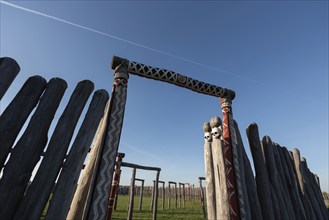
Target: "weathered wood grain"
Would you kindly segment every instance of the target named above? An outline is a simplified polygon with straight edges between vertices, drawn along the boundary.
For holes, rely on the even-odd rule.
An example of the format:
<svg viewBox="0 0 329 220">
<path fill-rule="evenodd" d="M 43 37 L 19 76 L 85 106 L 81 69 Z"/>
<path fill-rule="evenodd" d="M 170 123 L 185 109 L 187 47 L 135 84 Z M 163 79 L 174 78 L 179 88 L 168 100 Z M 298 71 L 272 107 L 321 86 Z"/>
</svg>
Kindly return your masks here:
<svg viewBox="0 0 329 220">
<path fill-rule="evenodd" d="M 279 211 L 280 215 L 280 219 L 295 219 L 294 215 L 289 216 L 288 213 L 287 209 L 286 204 L 282 195 L 284 191 L 280 184 L 281 180 L 279 176 L 279 174 L 277 170 L 277 164 L 275 163 L 274 152 L 272 141 L 269 136 L 264 136 L 262 140 L 262 145 L 264 149 L 266 165 L 270 183 L 273 187 L 274 191 L 273 196 L 275 195 L 277 197 L 279 210 L 273 210 L 278 213 Z"/>
<path fill-rule="evenodd" d="M 210 123 L 208 122 L 203 125 L 205 141 L 204 146 L 204 153 L 205 171 L 206 185 L 205 183 L 206 191 L 206 201 L 207 207 L 208 219 L 215 219 L 216 217 L 216 195 L 215 188 L 214 169 L 213 165 L 212 144 L 212 137 Z"/>
<path fill-rule="evenodd" d="M 16 219 L 20 219 L 24 216 L 33 219 L 39 219 L 46 204 L 53 188 L 61 167 L 73 134 L 76 125 L 79 119 L 81 113 L 89 96 L 93 89 L 93 83 L 89 81 L 83 81 L 78 84 L 71 97 L 55 128 L 48 145 L 47 150 L 33 181 L 28 190 L 15 216 Z M 44 190 L 40 191 L 40 186 L 42 186 Z"/>
<path fill-rule="evenodd" d="M 105 107 L 109 97 L 108 93 L 104 90 L 99 90 L 94 93 L 93 98 L 89 106 L 88 110 L 73 144 L 68 155 L 67 155 L 59 177 L 57 183 L 53 192 L 53 196 L 51 201 L 49 207 L 46 219 L 50 218 L 65 219 L 67 215 L 74 193 L 81 170 L 84 161 L 91 145 L 101 119 L 103 116 Z"/>
<path fill-rule="evenodd" d="M 300 217 L 298 218 L 296 217 L 292 204 L 289 192 L 287 185 L 287 181 L 284 174 L 282 160 L 283 160 L 280 155 L 279 150 L 278 148 L 281 147 L 277 144 L 272 142 L 272 145 L 274 156 L 276 167 L 278 174 L 278 182 L 282 191 L 283 191 L 282 196 L 285 202 L 285 205 L 287 210 L 287 214 L 288 214 L 290 219 L 300 219 Z"/>
<path fill-rule="evenodd" d="M 307 219 L 316 219 L 316 215 L 310 202 L 308 198 L 307 194 L 305 190 L 305 186 L 304 181 L 305 183 L 304 176 L 304 175 L 301 163 L 300 154 L 299 150 L 295 148 L 293 150 L 291 154 L 293 157 L 294 167 L 298 184 L 301 195 L 302 202 L 307 215 Z"/>
<path fill-rule="evenodd" d="M 294 172 L 293 165 L 291 162 L 290 157 L 288 151 L 285 147 L 281 147 L 279 145 L 277 149 L 280 155 L 281 160 L 284 174 L 286 180 L 288 192 L 289 193 L 292 205 L 295 215 L 296 219 L 299 219 L 306 220 L 306 214 L 300 197 L 296 180 L 296 177 Z"/>
<path fill-rule="evenodd" d="M 306 193 L 309 199 L 311 205 L 313 209 L 317 219 L 328 219 L 326 218 L 327 212 L 326 214 L 327 210 L 322 208 L 322 205 L 316 197 L 317 195 L 316 191 L 313 190 L 312 183 L 310 179 L 309 178 L 309 173 L 306 161 L 306 159 L 302 157 L 301 160 L 301 169 L 303 169 L 304 181 L 304 185 Z"/>
<path fill-rule="evenodd" d="M 4 169 L 3 176 L 0 182 L 0 219 L 11 219 L 15 213 L 22 199 L 33 170 L 40 158 L 40 156 L 47 142 L 47 134 L 51 123 L 67 86 L 66 82 L 63 79 L 55 78 L 50 80 L 37 108 L 30 121 L 25 131 L 12 151 L 11 157 Z M 39 184 L 38 188 L 41 192 L 43 188 Z"/>
<path fill-rule="evenodd" d="M 0 101 L 16 77 L 20 70 L 20 67 L 17 62 L 13 59 L 9 57 L 4 57 L 0 58 Z"/>
<path fill-rule="evenodd" d="M 258 127 L 256 123 L 253 123 L 248 126 L 246 131 L 248 139 L 249 144 L 253 158 L 256 175 L 255 180 L 256 178 L 257 189 L 259 200 L 262 212 L 263 219 L 271 220 L 275 220 L 273 208 L 273 203 L 271 197 L 271 192 L 268 174 L 267 172 L 265 163 L 259 137 Z"/>
<path fill-rule="evenodd" d="M 244 203 L 245 218 L 248 220 L 250 220 L 252 219 L 251 212 L 251 208 L 249 202 L 249 197 L 247 188 L 247 184 L 248 184 L 246 180 L 245 166 L 247 166 L 248 165 L 244 165 L 243 153 L 245 153 L 244 151 L 244 147 L 241 136 L 238 126 L 237 122 L 234 119 L 233 124 L 233 131 L 235 135 L 234 135 L 236 144 L 234 145 L 237 149 L 238 154 L 239 168 L 240 179 L 243 197 Z"/>
<path fill-rule="evenodd" d="M 25 122 L 33 109 L 34 109 L 38 102 L 42 93 L 46 87 L 47 83 L 45 79 L 40 76 L 33 76 L 29 77 L 15 97 L 7 107 L 0 117 L 0 169 L 3 167 L 7 157 L 14 143 L 16 138 Z"/>
<path fill-rule="evenodd" d="M 213 164 L 215 184 L 216 202 L 216 213 L 217 219 L 227 220 L 230 218 L 229 205 L 229 198 L 227 190 L 227 181 L 225 165 L 224 152 L 224 147 L 220 138 L 222 136 L 221 121 L 220 117 L 212 117 L 210 121 L 210 125 L 212 129 L 212 148 Z"/>
<path fill-rule="evenodd" d="M 91 149 L 90 155 L 85 168 L 81 176 L 71 204 L 69 212 L 68 211 L 67 219 L 74 220 L 82 220 L 86 209 L 84 208 L 88 206 L 88 196 L 90 192 L 90 186 L 92 181 L 95 168 L 95 164 L 103 141 L 108 121 L 108 110 L 110 101 L 108 101 L 104 111 L 104 116 L 101 121 L 98 128 L 96 135 L 93 141 L 93 146 Z"/>
<path fill-rule="evenodd" d="M 319 183 L 319 177 L 315 174 L 310 171 L 307 165 L 306 159 L 305 159 L 308 176 L 308 177 L 310 181 L 310 185 L 311 185 L 315 195 L 315 197 L 318 201 L 319 202 L 319 206 L 325 218 L 329 219 L 329 212 L 327 211 L 327 207 L 325 203 Z"/>
</svg>

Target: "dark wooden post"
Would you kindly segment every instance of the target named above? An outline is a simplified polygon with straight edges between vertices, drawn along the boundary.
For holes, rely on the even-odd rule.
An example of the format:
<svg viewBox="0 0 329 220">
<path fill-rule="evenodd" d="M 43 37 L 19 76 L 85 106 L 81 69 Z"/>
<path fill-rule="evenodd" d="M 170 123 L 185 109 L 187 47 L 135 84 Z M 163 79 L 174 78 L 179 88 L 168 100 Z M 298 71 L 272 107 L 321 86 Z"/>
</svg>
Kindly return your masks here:
<svg viewBox="0 0 329 220">
<path fill-rule="evenodd" d="M 127 94 L 128 70 L 127 62 L 123 61 L 122 63 L 115 62 L 115 66 L 112 62 L 112 68 L 114 68 L 114 81 L 112 89 L 112 93 L 109 110 L 108 125 L 106 134 L 104 138 L 105 139 L 100 152 L 99 160 L 96 161 L 95 171 L 89 198 L 90 204 L 86 203 L 87 210 L 86 214 L 88 220 L 97 220 L 106 218 L 108 196 L 110 192 L 110 187 L 112 183 L 115 162 L 119 144 L 123 122 Z"/>
<path fill-rule="evenodd" d="M 250 148 L 252 154 L 256 176 L 257 190 L 260 204 L 262 212 L 263 219 L 270 220 L 274 220 L 275 218 L 273 207 L 273 203 L 271 197 L 271 192 L 269 179 L 264 158 L 264 156 L 260 142 L 258 128 L 257 123 L 253 123 L 248 126 L 247 130 L 246 130 Z"/>
<path fill-rule="evenodd" d="M 113 208 L 116 212 L 117 208 L 118 194 L 119 189 L 118 191 L 117 189 L 115 196 L 114 207 Z M 120 186 L 120 179 L 122 170 L 119 170 L 119 175 L 118 186 L 118 190 Z"/>
<path fill-rule="evenodd" d="M 185 193 L 186 188 L 185 190 L 185 184 L 182 184 L 183 188 L 183 207 L 185 208 L 186 192 Z"/>
<path fill-rule="evenodd" d="M 301 163 L 300 154 L 299 150 L 295 148 L 292 153 L 291 152 L 293 158 L 295 171 L 296 173 L 296 178 L 299 186 L 300 194 L 301 192 L 301 197 L 304 207 L 308 219 L 316 219 L 316 215 L 313 209 L 306 192 L 305 189 L 305 184 L 304 175 Z"/>
<path fill-rule="evenodd" d="M 181 196 L 182 197 L 181 189 L 182 191 L 181 187 L 181 183 L 179 183 L 179 208 L 181 208 L 181 198 L 182 200 Z"/>
<path fill-rule="evenodd" d="M 162 183 L 162 210 L 164 210 L 165 202 L 165 182 L 163 181 L 158 181 L 158 183 Z"/>
<path fill-rule="evenodd" d="M 171 190 L 170 186 L 171 188 L 170 183 L 171 183 L 169 180 L 168 185 L 168 209 L 170 209 L 170 205 L 171 195 Z"/>
<path fill-rule="evenodd" d="M 284 169 L 286 179 L 288 180 L 289 187 L 289 191 L 291 198 L 294 212 L 295 212 L 296 219 L 301 219 L 306 220 L 307 218 L 307 214 L 303 205 L 302 199 L 299 191 L 298 184 L 294 168 L 293 162 L 286 147 L 278 147 Z"/>
<path fill-rule="evenodd" d="M 246 154 L 241 135 L 238 126 L 238 125 L 234 120 L 234 126 L 237 140 L 237 144 L 239 152 L 239 159 L 241 162 L 241 169 L 240 167 L 242 183 L 243 190 L 246 196 L 244 197 L 246 201 L 245 203 L 247 216 L 247 219 L 262 219 L 261 207 L 260 207 L 257 190 L 256 184 L 253 172 L 251 166 L 250 162 Z"/>
<path fill-rule="evenodd" d="M 141 182 L 140 196 L 139 207 L 140 212 L 142 209 L 143 194 L 144 192 L 144 180 L 140 180 Z"/>
<path fill-rule="evenodd" d="M 154 205 L 155 191 L 155 181 L 153 181 L 153 185 L 151 197 L 151 201 L 150 210 L 152 210 Z"/>
<path fill-rule="evenodd" d="M 155 183 L 155 189 L 154 193 L 155 191 L 154 195 L 155 193 L 155 199 L 153 209 L 153 220 L 156 220 L 157 218 L 157 212 L 158 196 L 158 183 L 159 179 L 160 171 L 157 171 Z"/>
<path fill-rule="evenodd" d="M 17 136 L 31 112 L 35 107 L 38 103 L 39 99 L 47 85 L 47 81 L 40 76 L 33 76 L 29 77 L 15 97 L 7 107 L 0 117 L 0 135 L 0 170 L 3 167 L 9 153 L 15 141 Z M 12 122 L 15 121 L 15 123 Z"/>
<path fill-rule="evenodd" d="M 201 206 L 203 215 L 203 220 L 207 220 L 205 219 L 207 218 L 206 213 L 204 201 L 204 192 L 202 184 L 202 180 L 205 180 L 205 177 L 199 177 L 199 181 L 200 193 Z"/>
<path fill-rule="evenodd" d="M 115 201 L 115 197 L 117 194 L 117 189 L 118 191 L 120 177 L 121 171 L 120 172 L 121 166 L 121 162 L 125 155 L 124 153 L 118 153 L 117 156 L 117 160 L 115 168 L 114 175 L 110 192 L 107 208 L 107 214 L 106 219 L 109 220 L 110 220 L 112 215 L 113 207 Z"/>
<path fill-rule="evenodd" d="M 136 172 L 136 168 L 133 168 L 131 182 L 130 191 L 130 195 L 128 217 L 127 219 L 130 220 L 132 220 L 133 215 L 134 203 L 135 187 L 135 180 Z"/>
<path fill-rule="evenodd" d="M 275 212 L 280 214 L 280 218 L 285 219 L 295 219 L 295 217 L 294 212 L 290 212 L 290 214 L 288 214 L 286 203 L 283 196 L 284 192 L 282 187 L 280 183 L 281 183 L 281 178 L 280 180 L 277 168 L 278 164 L 275 163 L 273 144 L 269 136 L 265 136 L 262 140 L 262 145 L 264 150 L 264 154 L 270 183 L 273 187 L 274 191 L 276 192 L 275 195 L 277 197 L 279 208 L 280 209 Z"/>
<path fill-rule="evenodd" d="M 44 148 L 47 143 L 48 130 L 65 91 L 67 87 L 67 83 L 63 80 L 58 78 L 52 78 L 49 82 L 45 91 L 43 94 L 38 106 L 29 123 L 25 131 L 17 143 L 12 151 L 11 156 L 3 171 L 3 175 L 0 181 L 0 219 L 12 219 L 23 197 L 34 168 L 39 160 Z"/>
<path fill-rule="evenodd" d="M 178 201 L 177 187 L 177 183 L 174 183 L 175 195 L 175 207 L 177 210 L 177 201 L 178 203 L 177 199 Z"/>
<path fill-rule="evenodd" d="M 9 87 L 16 77 L 20 70 L 20 68 L 17 62 L 13 59 L 9 57 L 2 57 L 4 58 L 0 58 L 0 101 L 6 92 Z"/>
</svg>

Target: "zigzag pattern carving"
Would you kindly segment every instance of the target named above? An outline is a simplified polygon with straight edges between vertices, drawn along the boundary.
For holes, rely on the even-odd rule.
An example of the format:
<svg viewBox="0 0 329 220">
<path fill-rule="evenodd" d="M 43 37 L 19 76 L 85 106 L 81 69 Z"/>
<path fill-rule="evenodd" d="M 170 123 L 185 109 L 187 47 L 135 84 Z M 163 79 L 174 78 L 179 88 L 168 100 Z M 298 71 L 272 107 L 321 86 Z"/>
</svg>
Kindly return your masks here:
<svg viewBox="0 0 329 220">
<path fill-rule="evenodd" d="M 109 194 L 111 183 L 113 176 L 113 172 L 118 148 L 123 120 L 127 92 L 127 88 L 123 86 L 116 86 L 115 90 L 112 94 L 113 101 L 111 106 L 109 130 L 108 130 L 105 142 L 104 149 L 101 160 L 99 171 L 99 175 L 97 180 L 94 194 L 93 198 L 93 202 L 90 213 L 88 219 L 105 219 L 106 215 L 107 207 L 107 201 Z"/>
</svg>

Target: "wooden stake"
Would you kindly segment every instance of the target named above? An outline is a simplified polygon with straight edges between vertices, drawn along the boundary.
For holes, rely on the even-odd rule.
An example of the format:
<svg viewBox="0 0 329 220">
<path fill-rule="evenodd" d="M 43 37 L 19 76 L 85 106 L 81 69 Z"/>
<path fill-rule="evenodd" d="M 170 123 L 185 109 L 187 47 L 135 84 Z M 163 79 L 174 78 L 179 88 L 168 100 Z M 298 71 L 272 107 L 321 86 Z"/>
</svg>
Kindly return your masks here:
<svg viewBox="0 0 329 220">
<path fill-rule="evenodd" d="M 9 57 L 4 57 L 0 58 L 0 101 L 16 77 L 20 70 L 20 67 L 17 62 L 13 59 Z"/>
<path fill-rule="evenodd" d="M 222 138 L 224 146 L 224 154 L 226 175 L 227 187 L 227 191 L 229 203 L 230 217 L 231 220 L 236 220 L 240 219 L 240 215 L 239 202 L 241 203 L 241 201 L 238 201 L 238 194 L 236 178 L 235 169 L 237 168 L 234 162 L 232 146 L 231 133 L 231 124 L 233 124 L 232 112 L 231 103 L 231 98 L 220 98 L 222 111 Z"/>
</svg>

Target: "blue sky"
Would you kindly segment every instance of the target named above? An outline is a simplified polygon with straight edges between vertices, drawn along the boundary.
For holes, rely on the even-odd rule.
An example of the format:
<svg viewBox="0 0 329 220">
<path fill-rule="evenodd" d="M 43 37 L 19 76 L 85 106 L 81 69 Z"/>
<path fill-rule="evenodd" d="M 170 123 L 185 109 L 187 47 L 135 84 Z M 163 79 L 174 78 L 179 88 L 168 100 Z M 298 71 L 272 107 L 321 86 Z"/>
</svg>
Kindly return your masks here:
<svg viewBox="0 0 329 220">
<path fill-rule="evenodd" d="M 251 159 L 249 148 L 245 133 L 246 127 L 252 122 L 256 122 L 260 130 L 260 136 L 269 135 L 273 141 L 289 149 L 298 148 L 312 171 L 320 176 L 322 189 L 329 192 L 328 173 L 328 25 L 328 1 L 50 1 L 10 1 L 10 5 L 1 1 L 0 40 L 0 55 L 14 57 L 21 66 L 21 72 L 8 92 L 1 102 L 1 113 L 27 78 L 32 75 L 41 75 L 48 80 L 54 77 L 60 77 L 66 80 L 69 85 L 63 104 L 58 111 L 55 121 L 63 110 L 73 89 L 80 80 L 89 79 L 93 81 L 96 89 L 105 89 L 110 92 L 113 79 L 113 71 L 109 68 L 112 55 L 119 56 L 153 66 L 168 69 L 213 84 L 235 90 L 236 98 L 233 103 L 233 112 L 243 137 L 245 147 Z M 119 151 L 126 153 L 125 161 L 138 164 L 163 168 L 159 179 L 166 181 L 188 182 L 197 185 L 199 176 L 204 176 L 203 145 L 203 135 L 202 124 L 214 116 L 221 116 L 219 100 L 213 97 L 198 94 L 179 87 L 130 75 L 124 125 Z M 137 177 L 145 179 L 149 185 L 156 173 L 137 170 Z M 129 184 L 131 170 L 124 168 L 122 183 Z"/>
</svg>

